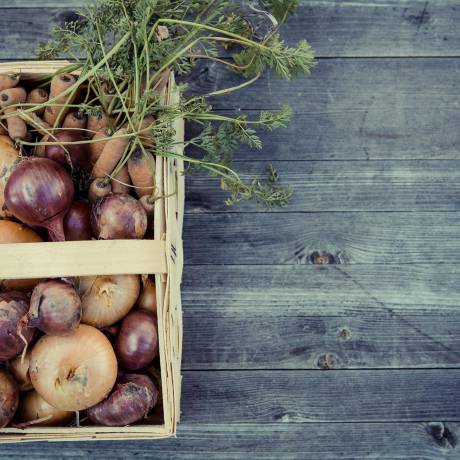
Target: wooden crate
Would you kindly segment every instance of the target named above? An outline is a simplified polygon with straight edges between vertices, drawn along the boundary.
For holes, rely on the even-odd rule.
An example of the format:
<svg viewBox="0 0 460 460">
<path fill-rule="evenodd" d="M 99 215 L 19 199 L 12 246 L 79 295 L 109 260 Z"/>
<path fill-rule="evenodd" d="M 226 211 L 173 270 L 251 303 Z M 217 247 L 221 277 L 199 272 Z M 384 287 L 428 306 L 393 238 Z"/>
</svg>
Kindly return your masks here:
<svg viewBox="0 0 460 460">
<path fill-rule="evenodd" d="M 154 240 L 128 240 L 30 243 L 18 244 L 0 244 L 0 278 L 47 278 L 69 276 L 129 274 L 155 274 L 158 311 L 159 353 L 161 372 L 161 388 L 163 412 L 163 423 L 139 424 L 127 427 L 33 427 L 23 430 L 12 428 L 0 429 L 0 442 L 39 441 L 113 440 L 163 438 L 175 435 L 180 413 L 182 326 L 180 287 L 183 267 L 182 234 L 184 203 L 184 190 L 183 161 L 179 158 L 156 158 L 156 181 L 159 196 L 165 197 L 156 201 L 154 221 Z M 31 79 L 51 74 L 70 63 L 63 61 L 0 63 L 0 73 L 20 73 L 23 79 Z M 172 73 L 164 92 L 165 102 L 171 104 L 178 101 L 179 95 L 175 88 L 174 77 Z M 184 127 L 182 119 L 177 119 L 174 125 L 178 142 L 176 149 L 180 156 L 183 152 Z"/>
</svg>

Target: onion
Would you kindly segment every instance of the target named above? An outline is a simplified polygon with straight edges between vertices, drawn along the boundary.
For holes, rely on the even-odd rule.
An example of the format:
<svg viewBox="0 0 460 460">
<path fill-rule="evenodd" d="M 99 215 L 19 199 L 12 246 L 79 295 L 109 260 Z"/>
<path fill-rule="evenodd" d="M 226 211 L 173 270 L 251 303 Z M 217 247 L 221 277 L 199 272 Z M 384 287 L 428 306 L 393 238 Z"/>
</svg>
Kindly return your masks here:
<svg viewBox="0 0 460 460">
<path fill-rule="evenodd" d="M 75 331 L 80 323 L 82 309 L 80 299 L 76 291 L 68 282 L 61 280 L 50 280 L 37 285 L 33 291 L 30 302 L 30 308 L 27 315 L 27 319 L 29 326 L 36 327 L 46 334 L 59 336 L 69 334 Z"/>
<path fill-rule="evenodd" d="M 4 220 L 0 220 L 0 244 L 11 243 L 42 242 L 42 239 L 35 232 L 24 226 L 15 222 Z M 28 291 L 32 290 L 37 283 L 40 282 L 40 279 L 24 279 L 8 280 L 0 280 L 0 285 L 6 290 L 13 290 Z"/>
<path fill-rule="evenodd" d="M 18 385 L 19 391 L 25 391 L 29 390 L 33 388 L 30 378 L 29 372 L 30 352 L 28 350 L 24 357 L 19 356 L 9 362 L 8 368 Z"/>
<path fill-rule="evenodd" d="M 15 383 L 13 379 L 4 369 L 0 369 L 0 428 L 3 428 L 8 425 L 14 416 L 16 412 L 18 405 L 19 400 L 18 391 Z"/>
<path fill-rule="evenodd" d="M 99 199 L 112 193 L 112 185 L 103 178 L 97 178 L 92 181 L 90 185 L 88 194 L 88 198 L 91 203 L 95 203 Z"/>
<path fill-rule="evenodd" d="M 0 142 L 0 217 L 7 217 L 11 215 L 4 206 L 4 190 L 9 177 L 19 161 L 20 161 L 20 155 L 14 146 L 9 145 L 3 142 Z"/>
<path fill-rule="evenodd" d="M 114 386 L 117 375 L 117 362 L 112 346 L 103 333 L 92 327 L 85 325 L 80 325 L 74 333 L 66 336 L 43 336 L 32 349 L 29 371 L 32 383 L 36 391 L 50 404 L 58 409 L 68 411 L 76 411 L 83 410 L 96 404 L 105 398 Z"/>
<path fill-rule="evenodd" d="M 151 363 L 158 353 L 158 339 L 157 324 L 155 316 L 151 313 L 143 310 L 140 310 L 129 313 L 122 322 L 119 334 L 116 339 L 115 348 L 120 363 L 124 368 L 132 370 L 140 369 Z"/>
<path fill-rule="evenodd" d="M 64 241 L 63 218 L 67 212 L 73 200 L 74 190 L 72 180 L 69 174 L 60 164 L 45 158 L 36 158 L 22 161 L 11 174 L 5 189 L 5 203 L 14 216 L 28 225 L 47 228 L 51 241 Z"/>
<path fill-rule="evenodd" d="M 0 361 L 5 361 L 10 359 L 22 352 L 26 344 L 30 342 L 34 334 L 34 328 L 26 328 L 23 332 L 21 338 L 21 319 L 28 312 L 29 304 L 28 297 L 23 293 L 13 291 L 0 294 Z"/>
<path fill-rule="evenodd" d="M 124 194 L 113 194 L 113 193 L 98 200 L 93 206 L 91 218 L 93 232 L 97 238 L 106 240 L 117 239 L 142 239 L 146 233 L 147 227 L 147 216 L 145 211 L 138 201 L 130 195 Z"/>
<path fill-rule="evenodd" d="M 143 286 L 142 291 L 137 302 L 138 307 L 142 309 L 150 312 L 156 314 L 157 310 L 156 289 L 155 284 L 147 275 L 143 275 L 142 278 Z"/>
<path fill-rule="evenodd" d="M 103 328 L 114 324 L 123 318 L 133 307 L 139 295 L 140 289 L 140 277 L 137 275 L 116 275 L 112 276 L 97 276 L 83 277 L 79 278 L 79 291 L 82 302 L 82 322 L 99 328 Z"/>
<path fill-rule="evenodd" d="M 82 200 L 73 202 L 63 221 L 65 238 L 68 241 L 92 240 L 92 236 L 90 216 L 91 214 L 91 206 L 87 201 Z"/>
<path fill-rule="evenodd" d="M 49 404 L 35 391 L 28 391 L 20 401 L 17 416 L 23 427 L 26 427 L 31 425 L 40 426 L 59 426 L 67 423 L 75 416 L 74 412 L 59 410 Z"/>
<path fill-rule="evenodd" d="M 45 151 L 45 156 L 50 159 L 55 161 L 67 168 L 76 168 L 80 170 L 87 170 L 91 167 L 89 157 L 89 152 L 87 144 L 72 144 L 83 140 L 82 134 L 77 131 L 70 131 L 64 130 L 50 136 L 48 142 L 57 143 L 54 145 L 47 145 Z"/>
<path fill-rule="evenodd" d="M 158 399 L 158 390 L 150 378 L 144 375 L 130 374 L 126 374 L 119 382 L 110 396 L 99 404 L 88 409 L 87 413 L 91 421 L 99 425 L 108 426 L 125 426 L 146 417 L 155 405 Z"/>
</svg>

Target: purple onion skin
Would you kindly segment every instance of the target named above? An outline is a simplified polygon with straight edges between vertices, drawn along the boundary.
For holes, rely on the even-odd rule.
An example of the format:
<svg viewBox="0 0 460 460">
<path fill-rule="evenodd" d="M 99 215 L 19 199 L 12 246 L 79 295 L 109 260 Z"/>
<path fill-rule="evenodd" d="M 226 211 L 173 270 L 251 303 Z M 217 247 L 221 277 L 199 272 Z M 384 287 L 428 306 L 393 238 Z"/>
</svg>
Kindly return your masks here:
<svg viewBox="0 0 460 460">
<path fill-rule="evenodd" d="M 80 201 L 74 201 L 64 218 L 63 224 L 64 226 L 64 232 L 66 241 L 73 241 L 92 240 L 91 222 L 91 205 L 86 201 L 82 200 Z"/>
<path fill-rule="evenodd" d="M 18 219 L 31 226 L 38 226 L 46 228 L 52 241 L 64 241 L 63 218 L 72 204 L 74 193 L 74 186 L 70 175 L 60 164 L 45 158 L 35 158 L 22 161 L 15 169 L 9 178 L 4 191 L 5 203 L 9 211 Z"/>
<path fill-rule="evenodd" d="M 78 142 L 84 140 L 80 132 L 67 130 L 69 131 L 61 131 L 54 135 L 54 137 L 50 137 L 49 142 L 60 142 L 64 143 L 64 146 L 58 145 L 47 145 L 45 151 L 45 156 L 50 159 L 59 163 L 67 169 L 71 169 L 71 167 L 77 168 L 81 170 L 86 170 L 90 169 L 89 151 L 86 144 L 70 144 L 73 142 Z"/>
<path fill-rule="evenodd" d="M 159 393 L 155 385 L 150 378 L 145 375 L 137 374 L 126 374 L 116 385 L 110 396 L 100 403 L 88 409 L 87 414 L 92 422 L 99 425 L 106 426 L 125 426 L 133 423 L 145 417 L 153 408 L 157 402 Z"/>
<path fill-rule="evenodd" d="M 101 198 L 94 203 L 91 215 L 91 222 L 94 235 L 99 239 L 109 240 L 114 239 L 142 239 L 146 233 L 148 220 L 147 215 L 144 209 L 138 201 L 130 195 L 121 193 L 112 193 Z"/>
<path fill-rule="evenodd" d="M 16 383 L 12 377 L 4 369 L 0 369 L 0 428 L 6 427 L 12 420 L 17 410 L 19 401 L 19 396 Z"/>
<path fill-rule="evenodd" d="M 13 291 L 0 294 L 0 361 L 6 361 L 18 355 L 24 349 L 25 343 L 17 333 L 19 328 L 28 343 L 32 340 L 35 331 L 33 328 L 21 327 L 21 321 L 26 314 L 29 308 L 29 300 L 26 294 Z"/>
<path fill-rule="evenodd" d="M 131 370 L 141 369 L 151 363 L 158 353 L 158 341 L 157 322 L 155 316 L 151 313 L 143 310 L 131 311 L 123 320 L 115 344 L 115 350 L 121 365 L 125 368 Z"/>
<path fill-rule="evenodd" d="M 32 292 L 28 317 L 28 324 L 39 329 L 46 334 L 56 336 L 61 336 L 69 334 L 75 331 L 80 323 L 82 312 L 81 301 L 76 291 L 68 282 L 61 280 L 49 280 L 38 284 Z"/>
</svg>

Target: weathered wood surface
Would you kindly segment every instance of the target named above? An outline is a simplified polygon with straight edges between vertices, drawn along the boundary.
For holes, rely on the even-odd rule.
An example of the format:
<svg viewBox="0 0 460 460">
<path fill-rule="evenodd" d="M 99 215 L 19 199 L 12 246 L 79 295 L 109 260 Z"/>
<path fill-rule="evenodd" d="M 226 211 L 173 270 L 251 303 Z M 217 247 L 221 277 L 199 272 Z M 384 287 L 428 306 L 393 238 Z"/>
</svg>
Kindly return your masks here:
<svg viewBox="0 0 460 460">
<path fill-rule="evenodd" d="M 184 423 L 229 423 L 248 422 L 270 423 L 282 421 L 293 423 L 342 422 L 365 421 L 375 422 L 440 420 L 447 421 L 460 421 L 460 406 L 458 402 L 458 393 L 460 386 L 460 369 L 430 370 L 415 370 L 393 369 L 389 370 L 377 370 L 281 371 L 277 370 L 257 371 L 186 371 L 183 376 L 183 397 L 182 406 Z"/>
<path fill-rule="evenodd" d="M 388 56 L 459 56 L 460 40 L 456 27 L 460 19 L 460 9 L 457 0 L 440 0 L 428 2 L 421 0 L 333 1 L 315 1 L 303 0 L 298 13 L 291 20 L 284 32 L 285 39 L 289 42 L 295 42 L 302 38 L 307 38 L 315 49 L 318 56 L 327 57 L 345 56 L 349 57 Z M 36 42 L 45 39 L 48 25 L 58 23 L 66 18 L 65 10 L 44 7 L 65 7 L 69 9 L 84 2 L 80 0 L 42 0 L 38 2 L 31 0 L 13 0 L 3 12 L 0 21 L 0 29 L 5 30 L 6 25 L 21 35 L 16 46 L 22 52 L 24 57 L 32 57 Z M 15 48 L 3 47 L 0 53 L 0 59 L 16 59 Z M 21 8 L 13 6 L 33 7 L 28 9 L 26 18 Z M 29 27 L 20 27 L 24 22 Z"/>
<path fill-rule="evenodd" d="M 350 212 L 300 213 L 261 213 L 257 214 L 235 213 L 209 214 L 187 214 L 185 221 L 185 247 L 187 262 L 193 264 L 305 264 L 316 263 L 353 264 L 385 264 L 442 263 L 459 261 L 460 255 L 460 212 L 378 212 L 372 213 Z"/>
<path fill-rule="evenodd" d="M 460 161 L 419 161 L 281 161 L 270 162 L 280 175 L 283 184 L 290 184 L 294 194 L 288 208 L 274 208 L 275 212 L 313 212 L 336 211 L 424 211 L 460 211 Z M 189 192 L 187 198 L 188 212 L 202 211 L 211 212 L 235 212 L 224 203 L 229 194 L 220 189 L 220 180 L 201 173 L 188 176 L 187 186 Z M 242 163 L 236 163 L 235 168 L 246 182 L 251 182 L 252 178 L 258 176 L 265 177 L 266 161 L 253 161 Z M 237 206 L 237 211 L 266 212 L 265 207 L 254 207 L 253 203 L 242 203 Z"/>
<path fill-rule="evenodd" d="M 238 168 L 249 173 L 261 172 L 266 161 L 274 161 L 285 182 L 293 185 L 296 192 L 291 208 L 269 214 L 247 205 L 230 211 L 221 205 L 222 194 L 200 176 L 189 178 L 188 211 L 185 223 L 186 266 L 183 295 L 185 321 L 183 419 L 176 441 L 3 446 L 1 456 L 8 458 L 114 458 L 203 459 L 420 460 L 458 459 L 460 368 L 460 282 L 460 217 L 458 200 L 459 112 L 459 31 L 460 8 L 456 0 L 403 0 L 305 1 L 283 34 L 290 43 L 306 37 L 321 58 L 311 77 L 288 83 L 264 77 L 247 93 L 215 101 L 216 110 L 238 109 L 249 115 L 289 102 L 296 114 L 289 128 L 262 135 L 266 149 L 256 153 L 242 147 L 237 153 Z M 11 0 L 0 5 L 0 26 L 4 39 L 0 48 L 0 59 L 32 59 L 37 42 L 45 38 L 49 26 L 72 17 L 70 10 L 82 0 Z M 224 73 L 219 65 L 207 64 L 197 68 L 191 88 L 201 92 L 235 84 L 238 77 Z"/>
<path fill-rule="evenodd" d="M 179 427 L 177 439 L 158 441 L 154 443 L 143 441 L 135 442 L 135 457 L 160 460 L 282 460 L 367 460 L 371 459 L 388 460 L 458 460 L 458 450 L 457 445 L 460 434 L 460 425 L 457 423 L 433 421 L 419 423 L 350 423 L 340 424 L 322 423 L 300 424 L 277 423 L 264 425 L 256 424 L 209 424 L 191 425 L 183 424 Z M 27 458 L 45 459 L 80 458 L 103 459 L 124 459 L 133 457 L 132 443 L 114 441 L 97 443 L 98 448 L 84 448 L 78 443 L 54 444 L 46 445 L 33 443 L 20 448 L 15 445 L 2 446 L 2 456 L 12 460 L 23 460 L 25 455 L 20 452 L 27 453 Z"/>
<path fill-rule="evenodd" d="M 287 129 L 279 129 L 262 136 L 266 147 L 260 152 L 255 152 L 243 147 L 238 149 L 237 158 L 245 159 L 278 160 L 302 160 L 437 159 L 458 159 L 460 136 L 458 128 L 460 121 L 458 88 L 460 84 L 459 61 L 451 59 L 341 59 L 321 60 L 310 77 L 302 77 L 290 83 L 267 76 L 263 77 L 247 91 L 237 92 L 225 97 L 214 98 L 213 105 L 217 110 L 279 109 L 283 103 L 287 103 L 293 108 L 294 116 Z M 199 66 L 195 71 L 191 90 L 201 93 L 238 84 L 241 80 L 239 76 L 228 72 L 219 64 L 207 63 Z M 257 117 L 257 112 L 249 111 L 248 115 Z"/>
<path fill-rule="evenodd" d="M 397 266 L 375 265 L 358 265 L 342 266 L 339 271 L 336 266 L 187 266 L 185 273 L 183 292 L 184 314 L 184 369 L 280 369 L 460 367 L 460 335 L 451 333 L 460 330 L 460 312 L 458 308 L 460 265 L 443 264 L 439 265 L 401 265 Z"/>
</svg>

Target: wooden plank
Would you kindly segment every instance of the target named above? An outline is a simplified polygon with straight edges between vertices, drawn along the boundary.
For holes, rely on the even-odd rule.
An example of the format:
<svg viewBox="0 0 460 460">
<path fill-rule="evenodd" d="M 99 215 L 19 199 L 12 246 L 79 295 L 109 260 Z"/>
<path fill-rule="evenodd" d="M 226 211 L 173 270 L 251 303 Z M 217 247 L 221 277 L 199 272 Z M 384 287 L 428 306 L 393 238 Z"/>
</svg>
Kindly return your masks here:
<svg viewBox="0 0 460 460">
<path fill-rule="evenodd" d="M 303 0 L 296 15 L 289 21 L 289 26 L 284 28 L 283 35 L 286 41 L 291 44 L 302 38 L 307 38 L 320 57 L 343 56 L 357 56 L 361 57 L 376 56 L 459 56 L 460 40 L 456 25 L 460 19 L 460 11 L 456 0 L 446 0 L 427 3 L 421 0 L 349 1 L 317 1 Z M 10 37 L 21 37 L 19 42 L 13 47 L 9 46 L 0 53 L 1 58 L 6 59 L 21 57 L 31 57 L 38 41 L 45 39 L 47 31 L 47 25 L 60 22 L 65 15 L 51 6 L 71 8 L 75 5 L 81 5 L 81 0 L 42 0 L 35 2 L 31 0 L 13 0 L 3 12 L 0 21 L 1 30 Z M 29 27 L 14 28 L 25 19 L 21 7 L 29 7 L 26 19 Z"/>
<path fill-rule="evenodd" d="M 335 266 L 187 266 L 184 278 L 183 292 L 185 334 L 183 369 L 289 369 L 431 367 L 460 367 L 460 313 L 458 309 L 460 266 L 448 264 L 437 265 L 363 266 L 344 266 L 338 271 Z"/>
<path fill-rule="evenodd" d="M 356 422 L 424 421 L 431 420 L 460 421 L 460 408 L 458 404 L 458 391 L 460 387 L 460 369 L 430 370 L 402 370 L 372 370 L 284 371 L 188 371 L 183 373 L 183 399 L 182 403 L 183 421 L 191 423 L 237 423 L 243 420 L 247 423 L 272 423 L 282 421 L 291 423 Z"/>
<path fill-rule="evenodd" d="M 44 278 L 93 275 L 156 273 L 166 273 L 165 241 L 155 240 L 123 240 L 101 241 L 84 241 L 49 243 L 0 244 L 0 279 L 37 278 Z"/>
<path fill-rule="evenodd" d="M 294 194 L 287 208 L 273 208 L 275 212 L 360 211 L 429 211 L 435 209 L 439 211 L 459 211 L 458 195 L 460 197 L 460 161 L 421 161 L 335 161 L 321 162 L 296 161 L 270 162 L 280 175 L 283 184 L 291 186 Z M 188 175 L 187 190 L 187 202 L 189 206 L 189 212 L 223 212 L 240 211 L 263 212 L 267 209 L 249 202 L 238 204 L 234 209 L 227 206 L 225 201 L 229 194 L 220 188 L 220 179 L 210 177 L 205 173 Z M 266 162 L 262 161 L 235 163 L 234 168 L 246 183 L 250 183 L 257 176 L 265 177 Z"/>
<path fill-rule="evenodd" d="M 183 424 L 179 426 L 177 439 L 160 440 L 155 442 L 141 441 L 127 443 L 114 440 L 109 443 L 75 443 L 11 445 L 2 446 L 3 456 L 13 460 L 21 460 L 25 457 L 30 458 L 57 459 L 87 457 L 93 459 L 120 458 L 128 458 L 135 453 L 136 458 L 154 458 L 158 460 L 202 460 L 207 457 L 216 460 L 309 460 L 367 460 L 371 459 L 388 460 L 456 460 L 458 456 L 457 440 L 460 435 L 460 424 L 451 422 L 447 423 L 433 421 L 425 423 L 352 423 L 340 424 L 322 423 L 300 424 L 276 423 L 268 425 L 244 424 Z"/>
<path fill-rule="evenodd" d="M 246 90 L 214 99 L 213 104 L 216 110 L 247 110 L 250 117 L 257 117 L 256 109 L 278 109 L 283 103 L 288 103 L 294 111 L 294 116 L 287 129 L 279 129 L 262 135 L 265 147 L 260 153 L 244 147 L 238 148 L 237 159 L 285 160 L 416 159 L 458 159 L 460 136 L 459 130 L 460 116 L 457 109 L 460 99 L 457 89 L 460 84 L 460 73 L 456 71 L 460 61 L 449 59 L 421 59 L 342 59 L 322 60 L 309 77 L 302 77 L 291 82 L 286 82 L 265 76 Z M 190 82 L 190 89 L 198 93 L 207 93 L 219 88 L 236 85 L 241 82 L 240 77 L 226 72 L 218 64 L 206 64 L 197 68 Z M 189 128 L 190 135 L 194 134 L 193 129 Z"/>
<path fill-rule="evenodd" d="M 333 212 L 327 213 L 265 213 L 255 214 L 237 213 L 215 214 L 187 214 L 185 221 L 184 239 L 186 262 L 192 264 L 293 264 L 329 263 L 338 264 L 400 264 L 457 262 L 460 258 L 460 213 L 430 212 L 380 212 L 366 213 Z"/>
</svg>

